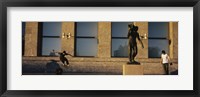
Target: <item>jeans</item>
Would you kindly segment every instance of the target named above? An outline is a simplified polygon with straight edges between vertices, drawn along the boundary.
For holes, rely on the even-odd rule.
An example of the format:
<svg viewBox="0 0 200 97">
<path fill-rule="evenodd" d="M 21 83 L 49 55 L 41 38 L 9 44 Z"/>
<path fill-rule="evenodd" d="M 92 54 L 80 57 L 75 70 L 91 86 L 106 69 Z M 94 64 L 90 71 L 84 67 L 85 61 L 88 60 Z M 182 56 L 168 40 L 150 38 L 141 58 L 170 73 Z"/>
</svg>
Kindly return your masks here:
<svg viewBox="0 0 200 97">
<path fill-rule="evenodd" d="M 165 72 L 166 75 L 169 75 L 169 63 L 163 63 L 163 65 Z"/>
</svg>

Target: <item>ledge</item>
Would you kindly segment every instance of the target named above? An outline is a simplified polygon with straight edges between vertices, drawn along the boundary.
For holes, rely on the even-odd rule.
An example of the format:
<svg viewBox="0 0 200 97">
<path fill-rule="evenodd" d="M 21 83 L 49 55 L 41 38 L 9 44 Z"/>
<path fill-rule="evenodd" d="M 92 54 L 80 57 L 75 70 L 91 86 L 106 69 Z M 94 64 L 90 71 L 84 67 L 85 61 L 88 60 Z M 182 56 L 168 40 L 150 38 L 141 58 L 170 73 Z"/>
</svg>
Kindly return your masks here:
<svg viewBox="0 0 200 97">
<path fill-rule="evenodd" d="M 68 60 L 72 62 L 128 62 L 128 58 L 105 58 L 89 57 L 68 57 Z M 59 57 L 22 57 L 23 61 L 43 61 L 54 60 L 59 61 Z M 158 63 L 160 62 L 160 58 L 136 58 L 136 60 L 142 63 Z M 173 63 L 178 63 L 178 59 L 172 59 Z"/>
</svg>

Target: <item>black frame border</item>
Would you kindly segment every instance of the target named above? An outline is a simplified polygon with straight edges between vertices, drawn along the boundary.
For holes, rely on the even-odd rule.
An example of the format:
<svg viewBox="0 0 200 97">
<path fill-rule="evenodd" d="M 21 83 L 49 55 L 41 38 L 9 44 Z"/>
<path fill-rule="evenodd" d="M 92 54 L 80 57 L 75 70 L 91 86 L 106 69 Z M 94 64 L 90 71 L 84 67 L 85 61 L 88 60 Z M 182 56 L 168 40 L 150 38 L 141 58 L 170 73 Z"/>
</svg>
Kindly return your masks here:
<svg viewBox="0 0 200 97">
<path fill-rule="evenodd" d="M 200 28 L 199 23 L 200 25 L 200 0 L 95 0 L 97 1 L 91 0 L 1 0 L 0 3 L 0 58 L 0 93 L 1 97 L 67 97 L 94 97 L 92 96 L 101 97 L 198 97 L 200 96 L 199 83 L 200 74 L 199 61 L 198 59 L 200 54 L 198 50 L 200 46 L 199 44 L 200 39 L 198 39 L 199 35 Z M 194 72 L 193 71 L 194 77 L 193 75 L 194 89 L 192 90 L 175 90 L 177 91 L 171 90 L 143 90 L 145 91 L 136 90 L 132 91 L 128 90 L 123 91 L 119 90 L 116 91 L 112 90 L 103 90 L 99 91 L 93 90 L 79 90 L 57 91 L 55 90 L 51 91 L 47 90 L 43 91 L 37 90 L 37 91 L 7 90 L 7 7 L 193 7 L 193 35 L 193 46 L 194 44 L 193 49 Z M 104 83 L 99 83 L 102 84 Z"/>
</svg>

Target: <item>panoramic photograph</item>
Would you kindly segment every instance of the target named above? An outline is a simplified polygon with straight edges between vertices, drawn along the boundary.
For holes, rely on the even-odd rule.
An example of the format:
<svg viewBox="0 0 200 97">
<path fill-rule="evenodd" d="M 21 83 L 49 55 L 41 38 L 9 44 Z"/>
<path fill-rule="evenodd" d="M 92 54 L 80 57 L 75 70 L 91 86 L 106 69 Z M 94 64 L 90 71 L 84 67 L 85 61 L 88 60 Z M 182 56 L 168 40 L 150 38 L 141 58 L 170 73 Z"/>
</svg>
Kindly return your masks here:
<svg viewBox="0 0 200 97">
<path fill-rule="evenodd" d="M 171 75 L 178 75 L 178 22 L 172 21 L 160 21 L 162 22 L 146 21 L 139 22 L 131 21 L 102 21 L 86 21 L 82 22 L 76 21 L 72 22 L 64 21 L 63 22 L 51 21 L 46 22 L 42 21 L 31 22 L 29 21 L 23 21 L 22 24 L 22 75 L 164 75 L 162 76 Z"/>
</svg>

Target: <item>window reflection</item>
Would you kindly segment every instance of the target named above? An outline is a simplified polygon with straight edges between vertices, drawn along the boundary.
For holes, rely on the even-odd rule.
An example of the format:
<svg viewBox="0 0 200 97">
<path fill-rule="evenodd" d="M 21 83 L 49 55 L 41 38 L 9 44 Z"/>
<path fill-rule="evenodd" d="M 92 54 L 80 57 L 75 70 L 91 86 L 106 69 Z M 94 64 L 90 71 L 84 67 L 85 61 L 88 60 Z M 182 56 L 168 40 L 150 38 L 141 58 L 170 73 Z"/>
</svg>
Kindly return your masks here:
<svg viewBox="0 0 200 97">
<path fill-rule="evenodd" d="M 61 49 L 61 40 L 60 36 L 61 34 L 61 22 L 43 22 L 42 25 L 42 34 L 43 32 L 42 37 L 43 35 L 42 42 L 42 55 L 47 56 L 53 56 L 51 55 L 55 56 L 56 55 L 51 53 L 55 51 L 60 51 Z"/>
<path fill-rule="evenodd" d="M 166 38 L 168 35 L 168 31 L 169 27 L 168 26 L 168 22 L 149 22 L 149 30 L 148 28 L 149 33 L 149 37 L 154 38 Z"/>
<path fill-rule="evenodd" d="M 124 57 L 128 56 L 128 40 L 126 39 L 112 39 L 112 56 L 119 57 Z"/>
<path fill-rule="evenodd" d="M 169 27 L 168 26 L 168 22 L 149 22 L 148 30 L 149 32 L 148 46 L 148 50 L 149 58 L 159 58 L 161 55 L 161 51 L 164 50 L 169 54 L 169 49 L 168 45 L 169 47 L 168 35 L 168 31 Z"/>
<path fill-rule="evenodd" d="M 98 32 L 97 27 L 97 23 L 95 22 L 78 22 L 77 25 L 77 36 L 87 36 L 96 37 L 97 35 L 97 30 Z"/>
<path fill-rule="evenodd" d="M 112 57 L 127 57 L 128 55 L 128 40 L 127 36 L 128 32 L 128 24 L 130 24 L 130 22 L 112 22 Z"/>
<path fill-rule="evenodd" d="M 168 40 L 164 39 L 166 40 L 158 39 L 154 40 L 156 39 L 149 39 L 149 57 L 154 58 L 162 56 L 161 55 L 161 51 L 164 50 L 165 50 L 167 54 L 169 54 L 168 51 L 168 43 L 169 45 Z"/>
<path fill-rule="evenodd" d="M 61 46 L 60 48 L 61 40 L 60 38 L 43 38 L 42 43 L 43 44 L 42 49 L 42 55 L 46 55 L 49 56 L 53 50 L 58 51 L 60 51 Z"/>
<path fill-rule="evenodd" d="M 60 36 L 61 30 L 61 22 L 44 22 L 43 25 L 43 36 Z"/>
<path fill-rule="evenodd" d="M 126 22 L 112 22 L 112 37 L 127 37 L 128 29 L 128 24 L 130 23 Z"/>
<path fill-rule="evenodd" d="M 77 33 L 76 38 L 76 56 L 96 56 L 97 54 L 97 38 L 96 40 L 97 35 L 97 31 L 98 25 L 96 22 L 77 22 L 76 25 L 76 35 Z"/>
<path fill-rule="evenodd" d="M 97 50 L 97 39 L 91 39 L 93 38 L 90 39 L 80 38 L 78 39 L 77 40 L 77 50 L 76 55 L 79 56 L 96 56 Z"/>
</svg>

